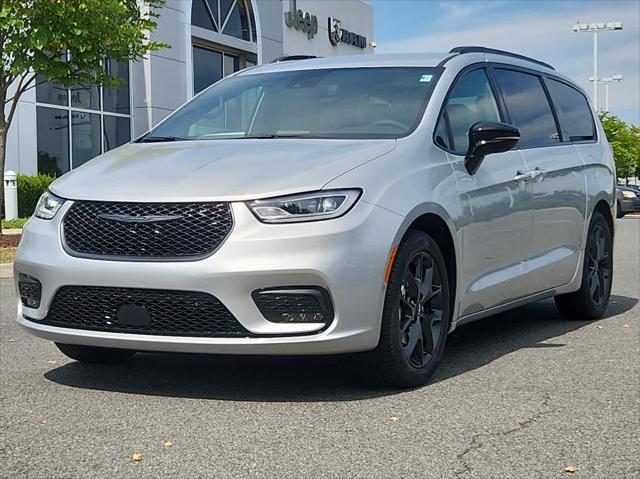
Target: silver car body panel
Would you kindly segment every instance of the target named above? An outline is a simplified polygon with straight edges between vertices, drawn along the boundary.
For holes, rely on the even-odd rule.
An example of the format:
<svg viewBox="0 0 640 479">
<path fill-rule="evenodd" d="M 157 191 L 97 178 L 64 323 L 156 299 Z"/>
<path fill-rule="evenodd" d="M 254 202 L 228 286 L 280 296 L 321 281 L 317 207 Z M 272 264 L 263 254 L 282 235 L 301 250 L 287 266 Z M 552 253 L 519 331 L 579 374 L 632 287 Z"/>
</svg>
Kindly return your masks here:
<svg viewBox="0 0 640 479">
<path fill-rule="evenodd" d="M 134 201 L 146 202 L 231 201 L 235 223 L 233 231 L 212 257 L 177 263 L 104 261 L 69 256 L 61 245 L 61 221 L 72 202 L 67 202 L 51 222 L 34 218 L 26 224 L 14 269 L 38 278 L 44 283 L 40 309 L 18 308 L 18 322 L 35 335 L 58 342 L 147 350 L 245 354 L 328 354 L 371 350 L 378 342 L 385 289 L 385 270 L 390 253 L 418 217 L 428 214 L 437 216 L 450 231 L 456 259 L 456 299 L 451 327 L 546 297 L 578 290 L 581 280 L 585 238 L 591 214 L 600 200 L 615 214 L 615 179 L 612 154 L 597 120 L 598 142 L 508 152 L 487 157 L 475 176 L 466 173 L 463 157 L 445 152 L 433 143 L 433 133 L 445 97 L 459 72 L 470 65 L 494 62 L 530 68 L 560 77 L 555 71 L 519 59 L 480 53 L 457 55 L 447 61 L 420 123 L 410 135 L 396 140 L 328 140 L 294 139 L 195 141 L 126 145 L 93 160 L 52 183 L 51 192 L 71 200 Z M 54 292 L 63 285 L 92 285 L 203 291 L 215 295 L 250 332 L 277 336 L 250 338 L 199 338 L 99 332 L 47 326 L 36 322 L 46 316 Z M 259 222 L 242 201 L 329 188 L 362 188 L 362 197 L 349 213 L 337 219 L 312 223 L 268 225 Z M 330 292 L 337 316 L 327 330 L 316 324 L 288 324 L 267 322 L 250 297 L 253 289 L 300 284 L 322 286 Z M 420 55 L 379 55 L 285 62 L 252 68 L 237 75 L 315 68 L 387 66 L 434 66 L 443 59 Z M 538 167 L 546 172 L 539 182 L 518 183 L 513 180 L 518 171 Z"/>
</svg>

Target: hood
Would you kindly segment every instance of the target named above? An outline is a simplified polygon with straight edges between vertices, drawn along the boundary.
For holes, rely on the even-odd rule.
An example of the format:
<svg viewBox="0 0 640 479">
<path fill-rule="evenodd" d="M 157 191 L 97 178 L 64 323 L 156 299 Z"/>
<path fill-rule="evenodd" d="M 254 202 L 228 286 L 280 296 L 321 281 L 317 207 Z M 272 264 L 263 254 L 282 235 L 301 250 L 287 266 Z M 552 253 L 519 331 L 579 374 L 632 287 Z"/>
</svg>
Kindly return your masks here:
<svg viewBox="0 0 640 479">
<path fill-rule="evenodd" d="M 396 140 L 237 139 L 169 142 L 165 143 L 130 143 L 100 156 L 56 180 L 50 187 L 53 193 L 67 199 L 146 202 L 165 201 L 242 201 L 316 190 L 320 189 L 336 176 L 387 153 L 395 148 Z"/>
</svg>

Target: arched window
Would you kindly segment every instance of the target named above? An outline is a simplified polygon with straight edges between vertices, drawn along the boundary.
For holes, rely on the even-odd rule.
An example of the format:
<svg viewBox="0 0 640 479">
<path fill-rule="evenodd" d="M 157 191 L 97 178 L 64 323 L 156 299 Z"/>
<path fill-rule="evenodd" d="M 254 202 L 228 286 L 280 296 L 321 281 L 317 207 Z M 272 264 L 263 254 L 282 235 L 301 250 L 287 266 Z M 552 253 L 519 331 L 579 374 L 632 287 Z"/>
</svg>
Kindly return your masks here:
<svg viewBox="0 0 640 479">
<path fill-rule="evenodd" d="M 255 20 L 250 0 L 193 0 L 192 13 L 191 21 L 192 25 L 238 38 L 247 41 L 256 42 L 256 31 Z"/>
</svg>

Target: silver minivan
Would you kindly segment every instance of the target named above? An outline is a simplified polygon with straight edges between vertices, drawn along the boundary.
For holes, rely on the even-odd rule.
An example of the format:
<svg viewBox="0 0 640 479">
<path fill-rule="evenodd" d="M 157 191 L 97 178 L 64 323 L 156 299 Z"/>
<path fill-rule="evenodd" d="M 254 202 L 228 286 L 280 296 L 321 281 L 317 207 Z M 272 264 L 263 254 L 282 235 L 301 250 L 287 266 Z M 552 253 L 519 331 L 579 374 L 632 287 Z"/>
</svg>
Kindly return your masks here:
<svg viewBox="0 0 640 479">
<path fill-rule="evenodd" d="M 462 324 L 550 296 L 567 319 L 590 320 L 603 316 L 611 293 L 615 197 L 614 161 L 606 137 L 583 90 L 548 64 L 512 53 L 479 47 L 458 47 L 445 56 L 384 55 L 281 61 L 244 70 L 211 86 L 142 137 L 89 162 L 54 181 L 25 228 L 15 262 L 15 279 L 19 297 L 17 321 L 30 333 L 55 342 L 66 356 L 86 362 L 116 362 L 143 351 L 284 355 L 352 354 L 378 381 L 404 388 L 426 383 L 441 358 L 448 334 Z"/>
</svg>

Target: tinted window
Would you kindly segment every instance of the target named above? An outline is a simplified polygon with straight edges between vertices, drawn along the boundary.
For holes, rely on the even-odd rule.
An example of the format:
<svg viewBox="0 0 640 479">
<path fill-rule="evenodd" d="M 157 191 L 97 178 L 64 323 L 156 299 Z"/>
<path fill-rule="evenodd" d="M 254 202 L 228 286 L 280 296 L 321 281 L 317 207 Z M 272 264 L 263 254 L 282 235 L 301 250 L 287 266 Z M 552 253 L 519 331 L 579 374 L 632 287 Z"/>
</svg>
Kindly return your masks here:
<svg viewBox="0 0 640 479">
<path fill-rule="evenodd" d="M 194 88 L 194 93 L 198 93 L 219 80 L 223 77 L 222 62 L 222 53 L 215 51 L 194 46 L 193 49 Z"/>
<path fill-rule="evenodd" d="M 565 140 L 590 140 L 595 139 L 594 122 L 588 102 L 583 94 L 571 86 L 555 80 L 549 79 L 547 84 L 559 118 L 560 124 L 563 134 Z"/>
<path fill-rule="evenodd" d="M 130 141 L 130 119 L 125 117 L 111 116 L 104 116 L 103 120 L 104 130 L 104 151 L 108 151 Z"/>
<path fill-rule="evenodd" d="M 539 146 L 547 146 L 557 144 L 560 140 L 553 115 L 545 92 L 538 76 L 516 71 L 497 69 L 495 73 L 496 79 L 501 90 L 512 123 L 519 128 L 521 136 L 519 147 L 525 148 Z"/>
<path fill-rule="evenodd" d="M 447 147 L 458 154 L 466 154 L 468 147 L 468 132 L 471 126 L 478 122 L 501 122 L 498 107 L 486 74 L 482 68 L 465 74 L 456 83 L 450 94 L 442 117 L 436 131 L 436 141 L 441 145 Z"/>
<path fill-rule="evenodd" d="M 38 169 L 39 173 L 59 176 L 69 171 L 69 119 L 68 110 L 41 107 L 37 107 L 37 143 Z"/>
<path fill-rule="evenodd" d="M 73 167 L 75 168 L 87 162 L 101 153 L 101 137 L 100 116 L 97 114 L 73 111 L 72 114 L 72 149 Z"/>
<path fill-rule="evenodd" d="M 103 93 L 103 107 L 104 111 L 127 114 L 129 114 L 130 110 L 129 66 L 128 62 L 119 62 L 112 60 L 105 61 L 105 69 L 108 75 L 113 77 L 117 77 L 121 79 L 120 85 L 116 88 L 104 88 Z"/>
<path fill-rule="evenodd" d="M 56 81 L 48 81 L 42 75 L 38 75 L 36 82 L 36 102 L 43 103 L 68 106 L 68 89 Z"/>
</svg>

